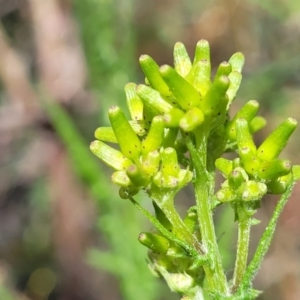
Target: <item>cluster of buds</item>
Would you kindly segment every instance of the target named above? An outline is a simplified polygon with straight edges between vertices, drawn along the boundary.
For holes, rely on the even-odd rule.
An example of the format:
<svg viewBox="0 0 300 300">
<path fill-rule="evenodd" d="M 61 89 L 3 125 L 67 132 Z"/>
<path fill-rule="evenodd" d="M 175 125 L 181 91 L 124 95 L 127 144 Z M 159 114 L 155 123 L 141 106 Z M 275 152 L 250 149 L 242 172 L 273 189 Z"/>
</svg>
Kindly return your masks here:
<svg viewBox="0 0 300 300">
<path fill-rule="evenodd" d="M 151 272 L 157 277 L 163 277 L 166 281 L 171 289 L 172 290 L 182 294 L 187 294 L 188 291 L 196 289 L 196 287 L 202 285 L 204 278 L 204 272 L 202 266 L 206 261 L 204 260 L 199 263 L 195 263 L 193 255 L 172 240 L 159 233 L 148 232 L 144 232 L 139 235 L 139 242 L 149 248 L 148 254 L 149 260 L 148 266 Z M 191 207 L 188 211 L 184 219 L 184 224 L 187 226 L 188 230 L 200 240 L 200 234 L 199 227 L 197 223 L 197 214 L 194 207 Z M 156 218 L 164 227 L 176 237 L 176 229 L 170 222 L 164 213 L 154 201 L 153 203 Z"/>
<path fill-rule="evenodd" d="M 96 130 L 95 136 L 98 140 L 91 143 L 91 151 L 116 171 L 112 174 L 112 181 L 120 186 L 120 196 L 126 198 L 135 194 L 142 188 L 150 194 L 152 189 L 161 188 L 179 190 L 192 179 L 192 172 L 186 169 L 180 168 L 180 164 L 187 167 L 189 163 L 188 158 L 184 155 L 187 150 L 184 139 L 186 135 L 191 135 L 205 128 L 205 132 L 212 132 L 219 127 L 223 128 L 228 116 L 227 111 L 236 94 L 241 81 L 241 71 L 244 61 L 243 55 L 239 53 L 234 54 L 227 62 L 221 63 L 212 82 L 211 77 L 210 49 L 207 41 L 202 40 L 197 43 L 193 64 L 191 61 L 183 44 L 177 43 L 174 48 L 175 69 L 167 65 L 159 67 L 151 57 L 144 55 L 140 57 L 140 65 L 146 77 L 145 84 L 137 85 L 130 83 L 124 87 L 131 119 L 129 122 L 120 108 L 115 106 L 111 107 L 109 111 L 109 117 L 112 127 L 101 127 Z M 120 151 L 105 143 L 119 143 Z"/>
<path fill-rule="evenodd" d="M 293 167 L 289 161 L 277 159 L 297 125 L 296 120 L 289 118 L 270 134 L 258 149 L 253 140 L 253 134 L 265 126 L 266 122 L 262 117 L 256 116 L 259 106 L 257 101 L 251 100 L 230 120 L 228 111 L 240 85 L 242 77 L 241 72 L 245 60 L 241 53 L 235 53 L 228 61 L 220 64 L 213 79 L 211 77 L 210 49 L 207 41 L 202 40 L 197 43 L 193 63 L 183 44 L 177 43 L 174 48 L 174 68 L 167 65 L 159 67 L 150 56 L 144 55 L 140 57 L 140 64 L 145 76 L 145 84 L 137 85 L 129 82 L 124 88 L 131 120 L 127 119 L 120 107 L 114 106 L 109 109 L 109 116 L 111 127 L 99 127 L 95 133 L 96 141 L 92 142 L 90 147 L 93 153 L 114 170 L 112 181 L 120 187 L 119 191 L 122 198 L 131 198 L 142 189 L 152 198 L 159 230 L 155 233 L 141 233 L 138 240 L 149 249 L 150 268 L 156 274 L 164 277 L 172 289 L 185 295 L 190 291 L 197 293 L 194 288 L 201 285 L 204 277 L 203 264 L 207 263 L 206 253 L 198 247 L 201 243 L 201 235 L 198 222 L 199 217 L 194 209 L 190 209 L 179 227 L 181 232 L 177 234 L 175 225 L 169 218 L 173 212 L 168 212 L 168 208 L 172 207 L 174 195 L 197 176 L 190 158 L 194 150 L 202 157 L 200 174 L 207 174 L 207 170 L 216 167 L 226 179 L 221 188 L 215 195 L 215 205 L 232 202 L 238 221 L 249 219 L 259 206 L 260 199 L 267 193 L 282 194 L 291 180 L 300 177 L 300 166 Z M 236 152 L 238 157 L 232 161 L 221 157 L 224 152 Z M 200 261 L 195 253 L 202 254 L 204 258 Z M 168 200 L 172 202 L 170 206 L 165 205 Z M 118 144 L 119 149 L 109 144 Z M 187 147 L 191 142 L 194 148 Z M 186 154 L 189 149 L 191 155 Z M 190 238 L 185 238 L 186 233 Z"/>
<path fill-rule="evenodd" d="M 299 166 L 292 167 L 291 161 L 277 158 L 287 143 L 289 138 L 296 128 L 297 124 L 296 120 L 291 117 L 278 126 L 265 140 L 261 145 L 257 148 L 253 140 L 253 133 L 264 126 L 265 121 L 260 117 L 255 116 L 258 110 L 259 106 L 257 102 L 252 100 L 247 103 L 226 126 L 227 149 L 236 150 L 239 157 L 231 161 L 224 158 L 218 158 L 215 162 L 216 167 L 226 179 L 221 188 L 216 194 L 216 198 L 219 203 L 228 202 L 248 202 L 248 211 L 245 217 L 250 217 L 256 210 L 262 197 L 267 193 L 274 194 L 282 194 L 285 190 L 293 178 L 298 176 L 299 170 Z"/>
</svg>

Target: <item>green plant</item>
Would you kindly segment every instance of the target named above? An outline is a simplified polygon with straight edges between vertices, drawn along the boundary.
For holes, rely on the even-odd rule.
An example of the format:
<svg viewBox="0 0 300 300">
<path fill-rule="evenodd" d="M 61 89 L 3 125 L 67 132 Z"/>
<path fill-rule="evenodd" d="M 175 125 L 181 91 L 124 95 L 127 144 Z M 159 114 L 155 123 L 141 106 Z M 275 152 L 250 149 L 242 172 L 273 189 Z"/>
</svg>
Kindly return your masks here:
<svg viewBox="0 0 300 300">
<path fill-rule="evenodd" d="M 242 80 L 241 70 L 245 60 L 241 53 L 236 53 L 226 62 L 221 63 L 212 82 L 211 76 L 210 51 L 208 41 L 201 40 L 197 43 L 193 64 L 190 59 L 183 44 L 177 43 L 174 49 L 175 68 L 168 66 L 159 67 L 151 57 L 144 55 L 140 58 L 140 65 L 146 77 L 145 84 L 138 86 L 131 82 L 124 87 L 131 119 L 129 122 L 118 106 L 112 106 L 109 110 L 110 127 L 99 127 L 95 133 L 96 141 L 91 143 L 91 151 L 113 169 L 112 181 L 120 186 L 120 196 L 131 201 L 151 222 L 157 231 L 140 233 L 139 241 L 149 249 L 149 267 L 154 274 L 165 279 L 171 290 L 178 292 L 185 299 L 201 299 L 205 296 L 215 299 L 255 299 L 260 292 L 252 288 L 252 282 L 270 245 L 278 218 L 291 193 L 295 181 L 300 178 L 300 166 L 292 166 L 289 160 L 277 159 L 297 125 L 296 119 L 289 118 L 276 128 L 257 149 L 253 139 L 253 134 L 262 128 L 266 122 L 262 117 L 256 115 L 259 108 L 258 102 L 253 100 L 246 103 L 231 120 L 228 111 Z M 237 253 L 233 279 L 228 282 L 222 264 L 213 221 L 213 213 L 216 206 L 228 204 L 232 207 L 238 227 Z M 260 222 L 252 217 L 260 206 L 262 197 L 268 193 L 281 195 L 270 222 L 263 235 L 251 262 L 247 267 L 250 227 Z M 174 205 L 174 196 L 191 181 L 194 186 L 196 205 L 189 208 L 184 219 L 180 217 Z M 152 200 L 155 216 L 144 208 L 132 197 L 143 189 Z M 216 191 L 215 174 L 217 168 L 225 179 L 220 189 Z M 226 152 L 234 152 L 237 157 L 232 160 L 221 157 Z M 119 151 L 104 142 L 119 144 Z"/>
</svg>

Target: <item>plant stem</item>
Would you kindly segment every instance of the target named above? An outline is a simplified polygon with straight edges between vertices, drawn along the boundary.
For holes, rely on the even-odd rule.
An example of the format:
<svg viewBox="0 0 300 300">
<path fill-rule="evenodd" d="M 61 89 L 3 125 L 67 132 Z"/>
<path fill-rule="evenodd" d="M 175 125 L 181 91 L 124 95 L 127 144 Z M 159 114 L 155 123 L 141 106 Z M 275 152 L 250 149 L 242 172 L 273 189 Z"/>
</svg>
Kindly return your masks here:
<svg viewBox="0 0 300 300">
<path fill-rule="evenodd" d="M 242 222 L 239 222 L 238 227 L 238 231 L 237 252 L 233 279 L 232 292 L 234 294 L 238 288 L 243 278 L 245 270 L 247 265 L 248 251 L 250 235 L 251 222 L 250 218 Z"/>
<path fill-rule="evenodd" d="M 176 233 L 179 237 L 181 239 L 187 242 L 187 243 L 195 248 L 199 254 L 203 255 L 204 253 L 203 249 L 202 249 L 201 245 L 195 236 L 189 230 L 177 212 L 174 206 L 173 199 L 168 199 L 168 201 L 164 201 L 163 207 L 162 205 L 161 208 L 171 223 L 176 229 Z"/>
<path fill-rule="evenodd" d="M 251 262 L 246 270 L 243 280 L 238 289 L 237 293 L 242 294 L 251 287 L 251 283 L 253 279 L 257 273 L 260 267 L 264 257 L 268 250 L 272 240 L 275 230 L 277 222 L 282 211 L 291 195 L 295 181 L 292 181 L 289 185 L 286 190 L 282 195 L 275 209 L 271 219 L 262 236 L 260 240 L 257 248 L 253 258 Z"/>
<path fill-rule="evenodd" d="M 207 140 L 203 135 L 201 140 L 196 149 L 190 139 L 187 140 L 187 143 L 193 163 L 195 174 L 194 186 L 195 190 L 198 217 L 201 233 L 203 247 L 210 259 L 210 265 L 203 266 L 210 289 L 215 292 L 225 295 L 229 293 L 225 274 L 222 265 L 222 263 L 218 248 L 217 241 L 214 228 L 212 212 L 210 203 L 214 182 L 212 176 L 207 172 L 206 167 Z"/>
</svg>

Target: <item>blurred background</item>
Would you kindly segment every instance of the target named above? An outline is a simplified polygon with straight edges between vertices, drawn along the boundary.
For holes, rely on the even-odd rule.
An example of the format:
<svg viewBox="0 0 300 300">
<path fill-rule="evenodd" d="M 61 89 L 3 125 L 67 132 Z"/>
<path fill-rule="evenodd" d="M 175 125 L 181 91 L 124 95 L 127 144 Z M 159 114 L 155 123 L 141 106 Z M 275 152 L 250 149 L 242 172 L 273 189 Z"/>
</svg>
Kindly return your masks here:
<svg viewBox="0 0 300 300">
<path fill-rule="evenodd" d="M 160 64 L 172 64 L 173 44 L 178 41 L 184 42 L 192 57 L 196 41 L 203 38 L 210 41 L 213 67 L 228 59 L 236 50 L 245 53 L 244 80 L 232 109 L 233 113 L 248 100 L 257 99 L 261 104 L 261 114 L 267 118 L 269 124 L 256 138 L 259 143 L 266 134 L 287 117 L 292 116 L 300 119 L 300 1 L 296 0 L 225 0 L 206 1 L 196 0 L 156 0 L 148 1 L 126 0 L 0 0 L 0 272 L 0 299 L 65 300 L 141 300 L 166 300 L 179 299 L 178 295 L 170 293 L 165 285 L 149 273 L 146 261 L 146 249 L 138 243 L 137 236 L 141 231 L 151 229 L 150 224 L 127 202 L 118 198 L 117 188 L 110 183 L 110 171 L 90 153 L 89 148 L 96 127 L 108 124 L 107 110 L 113 103 L 125 107 L 124 85 L 130 81 L 141 83 L 144 79 L 138 65 L 138 59 L 141 54 L 149 54 Z M 266 291 L 259 299 L 300 299 L 300 186 L 299 183 L 281 218 L 273 244 L 255 281 L 255 287 Z M 217 232 L 224 262 L 230 277 L 234 263 L 236 236 L 232 213 L 226 207 L 216 213 Z M 263 221 L 253 228 L 251 240 L 252 254 L 274 208 L 277 198 L 266 198 L 257 217 Z M 284 154 L 295 163 L 300 163 L 300 131 L 298 128 Z M 178 205 L 183 210 L 193 203 L 193 193 L 188 189 L 178 197 Z M 151 205 L 142 194 L 140 199 L 146 207 Z"/>
</svg>

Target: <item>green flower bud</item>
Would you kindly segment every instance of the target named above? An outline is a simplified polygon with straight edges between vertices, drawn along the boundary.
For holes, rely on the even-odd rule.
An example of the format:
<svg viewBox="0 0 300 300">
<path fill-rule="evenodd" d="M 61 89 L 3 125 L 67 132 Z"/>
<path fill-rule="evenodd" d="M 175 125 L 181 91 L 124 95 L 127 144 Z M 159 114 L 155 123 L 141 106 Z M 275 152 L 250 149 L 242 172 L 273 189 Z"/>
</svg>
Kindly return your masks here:
<svg viewBox="0 0 300 300">
<path fill-rule="evenodd" d="M 170 66 L 165 65 L 160 68 L 160 72 L 163 78 L 169 87 L 172 93 L 175 97 L 177 102 L 183 109 L 187 110 L 200 104 L 200 95 L 196 89 L 191 85 L 182 77 Z"/>
<path fill-rule="evenodd" d="M 200 108 L 203 112 L 205 116 L 211 116 L 214 112 L 218 111 L 218 106 L 220 103 L 222 98 L 223 100 L 225 96 L 230 83 L 228 77 L 224 76 L 215 79 L 210 89 L 207 92 L 202 101 L 201 100 Z"/>
<path fill-rule="evenodd" d="M 177 191 L 186 185 L 192 180 L 193 174 L 191 171 L 187 170 L 179 170 L 179 172 L 177 176 L 168 175 L 160 171 L 155 175 L 153 179 L 153 183 L 159 188 L 172 189 Z"/>
<path fill-rule="evenodd" d="M 195 89 L 203 96 L 207 93 L 212 84 L 210 77 L 211 75 L 211 65 L 209 61 L 207 60 L 201 60 L 198 62 L 193 64 L 192 68 L 188 75 L 187 75 L 185 79 L 191 84 L 192 84 Z"/>
<path fill-rule="evenodd" d="M 267 192 L 267 186 L 263 183 L 258 182 L 249 180 L 241 185 L 237 192 L 238 192 L 240 196 L 243 201 L 253 201 L 260 200 Z"/>
<path fill-rule="evenodd" d="M 238 53 L 235 53 L 230 57 L 229 62 L 230 63 L 232 67 L 232 71 L 236 71 L 240 73 L 241 73 L 244 63 L 245 59 L 243 54 L 240 52 L 236 52 Z"/>
<path fill-rule="evenodd" d="M 156 90 L 162 95 L 164 96 L 168 96 L 171 94 L 168 86 L 164 81 L 159 71 L 159 67 L 156 63 L 150 56 L 146 55 L 142 55 L 140 58 L 140 65 L 144 73 L 152 87 Z"/>
<path fill-rule="evenodd" d="M 225 178 L 227 178 L 232 171 L 233 169 L 233 165 L 232 161 L 229 160 L 224 158 L 218 158 L 217 160 L 216 158 L 215 164 L 216 168 L 220 171 Z"/>
<path fill-rule="evenodd" d="M 164 176 L 172 176 L 176 177 L 179 173 L 180 169 L 178 162 L 176 150 L 173 148 L 169 147 L 165 149 L 164 149 L 161 155 L 162 161 L 161 166 L 161 170 Z"/>
<path fill-rule="evenodd" d="M 208 60 L 206 61 L 210 62 L 210 49 L 208 41 L 201 39 L 203 40 L 198 41 L 198 42 L 195 49 L 194 61 L 193 64 L 194 64 L 202 60 Z"/>
<path fill-rule="evenodd" d="M 174 49 L 174 64 L 176 72 L 181 76 L 184 77 L 189 73 L 192 67 L 191 61 L 189 56 L 184 45 L 184 44 L 178 42 L 178 43 L 175 44 Z"/>
<path fill-rule="evenodd" d="M 93 141 L 90 145 L 90 147 L 91 151 L 105 163 L 116 170 L 125 170 L 134 163 L 131 160 L 124 156 L 124 154 L 100 141 Z"/>
<path fill-rule="evenodd" d="M 233 169 L 234 169 L 241 166 L 242 164 L 241 163 L 241 159 L 238 157 L 236 158 L 232 161 L 233 165 Z"/>
<path fill-rule="evenodd" d="M 258 176 L 262 179 L 271 180 L 289 174 L 292 168 L 291 163 L 291 162 L 287 160 L 274 160 L 272 161 L 266 161 L 261 164 L 259 169 L 258 172 Z"/>
<path fill-rule="evenodd" d="M 257 117 L 254 117 L 251 121 L 249 125 L 250 132 L 253 133 L 257 132 L 266 126 L 266 119 L 260 116 L 255 116 Z"/>
<path fill-rule="evenodd" d="M 139 136 L 143 136 L 147 133 L 144 127 L 139 123 L 135 121 L 130 120 L 129 123 L 132 128 L 137 135 Z"/>
<path fill-rule="evenodd" d="M 161 156 L 160 158 L 160 153 L 156 150 L 148 153 L 144 159 L 143 159 L 141 167 L 143 173 L 148 176 L 151 177 L 155 175 L 158 172 L 160 164 Z"/>
<path fill-rule="evenodd" d="M 156 109 L 147 102 L 143 101 L 144 107 L 143 115 L 144 115 L 143 127 L 147 130 L 149 129 L 153 118 L 158 115 L 163 113 L 158 112 L 158 110 Z"/>
<path fill-rule="evenodd" d="M 129 110 L 132 120 L 138 121 L 142 121 L 143 119 L 143 103 L 139 96 L 137 95 L 136 90 L 136 84 L 134 83 L 127 83 L 124 88 L 127 101 L 127 105 L 129 109 Z"/>
<path fill-rule="evenodd" d="M 150 179 L 150 178 L 145 175 L 136 165 L 132 165 L 127 168 L 126 173 L 128 177 L 133 184 L 138 187 L 145 186 L 149 183 Z"/>
<path fill-rule="evenodd" d="M 217 127 L 221 127 L 220 125 L 222 125 L 222 132 L 223 131 L 222 135 L 223 137 L 225 133 L 225 129 L 224 124 L 228 118 L 227 106 L 229 100 L 226 94 L 225 96 L 221 98 L 218 105 L 217 106 L 215 111 L 213 111 L 211 117 L 212 121 L 210 125 L 210 129 L 212 130 L 216 128 Z M 224 143 L 226 143 L 226 141 L 224 138 Z"/>
<path fill-rule="evenodd" d="M 226 133 L 227 135 L 230 140 L 235 140 L 236 138 L 236 123 L 237 119 L 241 118 L 245 119 L 248 123 L 248 125 L 255 116 L 259 108 L 259 103 L 255 100 L 251 100 L 246 103 L 238 112 L 234 117 L 228 124 L 226 128 Z"/>
<path fill-rule="evenodd" d="M 202 124 L 204 120 L 204 115 L 202 111 L 198 108 L 194 107 L 186 112 L 184 116 L 181 118 L 179 126 L 183 131 L 188 132 L 192 131 Z"/>
<path fill-rule="evenodd" d="M 260 166 L 260 162 L 257 158 L 253 153 L 249 147 L 244 147 L 240 149 L 239 150 L 239 155 L 241 159 L 243 168 L 245 169 L 248 174 L 252 174 L 256 173 Z"/>
<path fill-rule="evenodd" d="M 234 191 L 231 188 L 227 187 L 223 187 L 216 193 L 216 197 L 218 200 L 219 201 L 223 203 L 228 202 L 235 201 L 237 196 L 236 195 Z"/>
<path fill-rule="evenodd" d="M 185 258 L 187 257 L 187 253 L 182 248 L 175 245 L 169 248 L 166 254 L 166 255 L 171 257 L 174 258 Z M 179 264 L 177 265 L 182 265 L 182 263 L 187 263 L 182 260 L 182 259 L 177 262 Z"/>
<path fill-rule="evenodd" d="M 150 130 L 147 136 L 142 142 L 142 154 L 144 158 L 149 152 L 159 149 L 162 143 L 164 136 L 164 124 L 162 116 L 157 116 L 153 118 L 151 125 Z"/>
<path fill-rule="evenodd" d="M 181 110 L 177 108 L 173 108 L 170 112 L 165 114 L 163 117 L 164 122 L 166 127 L 178 127 L 181 119 L 184 115 L 184 112 Z"/>
<path fill-rule="evenodd" d="M 258 149 L 257 152 L 258 158 L 261 160 L 271 160 L 276 159 L 286 145 L 291 135 L 294 131 L 295 130 L 297 125 L 297 121 L 293 118 L 288 118 L 288 119 L 279 125 L 265 140 Z"/>
<path fill-rule="evenodd" d="M 139 139 L 130 125 L 124 114 L 119 107 L 114 106 L 109 109 L 109 116 L 112 127 L 117 139 L 122 152 L 126 156 L 134 161 L 139 161 L 141 150 L 141 143 Z"/>
<path fill-rule="evenodd" d="M 176 139 L 178 135 L 179 128 L 177 127 L 175 128 L 168 128 L 164 138 L 163 145 L 161 145 L 165 148 L 169 147 L 173 147 Z"/>
<path fill-rule="evenodd" d="M 252 154 L 255 154 L 256 152 L 256 147 L 253 140 L 252 135 L 250 132 L 247 120 L 246 120 L 242 118 L 238 118 L 236 121 L 236 138 L 239 151 L 240 153 L 243 148 L 249 148 Z"/>
<path fill-rule="evenodd" d="M 169 175 L 170 176 L 166 176 L 160 171 L 154 176 L 153 181 L 153 182 L 157 187 L 161 188 L 174 189 L 178 187 L 179 183 L 179 181 L 177 177 Z"/>
<path fill-rule="evenodd" d="M 140 189 L 138 187 L 134 186 L 130 186 L 126 187 L 121 187 L 119 190 L 119 194 L 120 198 L 124 199 L 128 199 L 131 195 L 132 196 L 136 195 L 139 191 Z"/>
<path fill-rule="evenodd" d="M 159 254 L 166 254 L 170 246 L 170 244 L 169 240 L 162 236 L 158 234 L 149 233 L 147 232 L 143 232 L 145 233 L 141 233 L 138 238 L 139 242 L 145 246 L 153 251 Z"/>
<path fill-rule="evenodd" d="M 96 139 L 101 140 L 99 141 L 114 143 L 118 143 L 118 141 L 116 137 L 112 127 L 100 127 L 98 128 L 97 128 L 94 135 Z M 144 136 L 146 133 L 145 129 L 138 123 L 134 121 L 129 121 L 130 126 L 131 126 L 135 133 L 139 136 Z"/>
<path fill-rule="evenodd" d="M 290 173 L 286 175 L 273 180 L 267 183 L 268 191 L 269 193 L 274 194 L 282 194 L 286 189 L 288 185 L 292 179 L 292 174 Z"/>
<path fill-rule="evenodd" d="M 221 63 L 218 68 L 214 79 L 215 81 L 218 77 L 219 79 L 222 76 L 226 76 L 227 78 L 230 73 L 231 73 L 232 69 L 231 64 L 225 61 Z"/>
<path fill-rule="evenodd" d="M 181 188 L 185 186 L 191 181 L 193 177 L 193 173 L 192 172 L 188 170 L 184 170 L 180 169 L 179 175 L 177 176 L 179 183 L 179 188 Z"/>
<path fill-rule="evenodd" d="M 244 181 L 245 183 L 245 175 L 242 168 L 238 167 L 239 168 L 235 168 L 229 175 L 228 178 L 228 182 L 230 187 L 235 190 L 239 188 Z"/>
<path fill-rule="evenodd" d="M 123 187 L 127 187 L 131 185 L 132 185 L 130 180 L 126 173 L 127 172 L 123 170 L 121 171 L 117 171 L 112 174 L 111 178 L 113 183 L 117 184 L 118 185 Z"/>
<path fill-rule="evenodd" d="M 228 77 L 230 81 L 230 85 L 226 93 L 229 99 L 229 100 L 228 109 L 230 105 L 235 98 L 237 92 L 240 86 L 242 80 L 242 76 L 241 73 L 237 72 L 238 71 L 234 71 L 230 73 Z"/>
<path fill-rule="evenodd" d="M 139 85 L 137 88 L 137 93 L 141 98 L 146 106 L 146 104 L 150 107 L 158 111 L 159 113 L 164 114 L 170 112 L 171 109 L 174 108 L 173 106 L 161 97 L 160 93 L 153 89 L 144 85 Z"/>
<path fill-rule="evenodd" d="M 194 279 L 186 273 L 169 273 L 166 269 L 161 267 L 157 264 L 157 268 L 166 281 L 168 285 L 172 292 L 173 291 L 182 294 L 189 294 L 194 287 L 195 287 L 196 283 Z"/>
<path fill-rule="evenodd" d="M 101 127 L 97 128 L 94 135 L 96 139 L 100 140 L 101 141 L 114 143 L 118 143 L 118 141 L 116 137 L 112 128 L 113 127 Z"/>
</svg>

